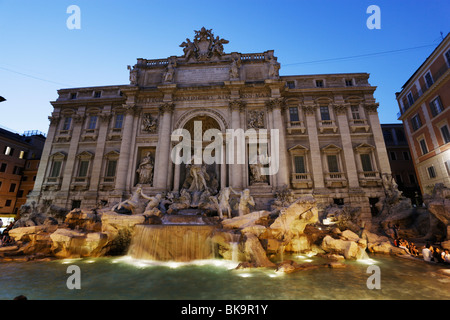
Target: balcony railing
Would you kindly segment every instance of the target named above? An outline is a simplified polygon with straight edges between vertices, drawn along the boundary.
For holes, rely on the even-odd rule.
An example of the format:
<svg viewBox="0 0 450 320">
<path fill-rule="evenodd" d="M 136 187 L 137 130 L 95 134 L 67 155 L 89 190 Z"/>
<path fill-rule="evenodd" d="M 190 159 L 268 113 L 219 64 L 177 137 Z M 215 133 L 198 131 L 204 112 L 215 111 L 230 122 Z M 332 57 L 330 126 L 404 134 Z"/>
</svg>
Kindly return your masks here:
<svg viewBox="0 0 450 320">
<path fill-rule="evenodd" d="M 311 188 L 313 184 L 311 178 L 310 173 L 292 173 L 291 176 L 291 182 L 294 189 Z"/>
<path fill-rule="evenodd" d="M 327 131 L 329 130 L 334 132 L 332 133 L 336 133 L 338 129 L 338 128 L 336 125 L 334 120 L 320 120 L 319 123 L 319 129 L 320 133 L 324 133 L 322 132 Z"/>
<path fill-rule="evenodd" d="M 327 187 L 346 187 L 347 185 L 347 179 L 345 173 L 341 172 L 333 172 L 331 173 L 325 173 L 325 183 Z"/>
<path fill-rule="evenodd" d="M 377 171 L 360 171 L 362 172 L 358 172 L 359 182 L 361 186 L 381 186 L 382 182 L 382 180 L 379 172 Z"/>
<path fill-rule="evenodd" d="M 287 131 L 291 134 L 292 132 L 296 132 L 305 133 L 306 129 L 306 128 L 303 121 L 290 121 L 288 124 Z"/>
<path fill-rule="evenodd" d="M 432 74 L 433 84 L 430 86 L 428 88 L 426 83 L 425 86 L 420 88 L 415 94 L 412 94 L 412 97 L 411 102 L 407 97 L 405 105 L 404 106 L 404 110 L 401 109 L 399 114 L 398 112 L 397 116 L 399 117 L 404 113 L 412 106 L 414 105 L 416 101 L 432 87 L 439 79 L 441 77 L 446 73 L 449 68 L 448 64 L 443 64 L 437 72 L 433 73 Z"/>
</svg>

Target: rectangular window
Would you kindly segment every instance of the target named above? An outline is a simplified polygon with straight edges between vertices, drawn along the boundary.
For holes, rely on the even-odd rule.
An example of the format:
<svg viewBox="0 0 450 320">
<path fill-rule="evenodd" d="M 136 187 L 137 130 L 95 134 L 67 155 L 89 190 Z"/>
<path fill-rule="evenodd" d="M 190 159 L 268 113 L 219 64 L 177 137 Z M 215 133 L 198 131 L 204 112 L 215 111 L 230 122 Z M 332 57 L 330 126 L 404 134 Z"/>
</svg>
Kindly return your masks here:
<svg viewBox="0 0 450 320">
<path fill-rule="evenodd" d="M 353 86 L 353 82 L 352 79 L 346 79 L 345 82 L 347 87 L 349 87 Z"/>
<path fill-rule="evenodd" d="M 295 173 L 306 173 L 305 165 L 304 156 L 296 156 L 294 157 L 295 169 Z"/>
<path fill-rule="evenodd" d="M 447 125 L 445 125 L 440 128 L 440 129 L 444 142 L 445 143 L 449 143 L 450 141 L 450 134 L 449 129 Z"/>
<path fill-rule="evenodd" d="M 6 200 L 5 205 L 5 207 L 10 207 L 12 202 L 12 200 Z"/>
<path fill-rule="evenodd" d="M 101 91 L 95 91 L 94 94 L 94 98 L 100 98 L 101 96 Z"/>
<path fill-rule="evenodd" d="M 6 172 L 7 164 L 6 163 L 2 163 L 0 166 L 0 172 Z"/>
<path fill-rule="evenodd" d="M 16 184 L 15 183 L 11 183 L 10 187 L 9 192 L 15 192 L 16 186 Z"/>
<path fill-rule="evenodd" d="M 289 109 L 290 121 L 299 121 L 299 119 L 298 108 L 296 107 L 290 107 Z"/>
<path fill-rule="evenodd" d="M 408 102 L 410 106 L 414 104 L 414 100 L 413 96 L 411 92 L 409 92 L 407 96 Z"/>
<path fill-rule="evenodd" d="M 75 99 L 77 98 L 77 93 L 71 93 L 70 95 L 70 99 L 74 100 Z"/>
<path fill-rule="evenodd" d="M 362 154 L 360 155 L 363 171 L 368 172 L 374 171 L 373 170 L 372 165 L 370 157 L 370 154 Z"/>
<path fill-rule="evenodd" d="M 422 124 L 419 114 L 417 114 L 411 118 L 411 122 L 413 130 L 415 131 L 419 129 L 422 125 Z"/>
<path fill-rule="evenodd" d="M 12 156 L 14 149 L 8 146 L 6 146 L 4 152 L 5 155 L 9 155 Z"/>
<path fill-rule="evenodd" d="M 287 81 L 287 87 L 290 89 L 294 89 L 295 87 L 295 82 L 293 81 Z"/>
<path fill-rule="evenodd" d="M 24 159 L 25 155 L 25 151 L 20 151 L 19 155 L 19 159 Z"/>
<path fill-rule="evenodd" d="M 19 198 L 23 197 L 24 190 L 19 190 L 17 194 L 18 199 Z"/>
<path fill-rule="evenodd" d="M 391 150 L 390 155 L 391 160 L 395 160 L 393 161 L 397 160 L 396 153 L 392 151 Z"/>
<path fill-rule="evenodd" d="M 443 111 L 443 107 L 439 95 L 438 97 L 431 101 L 430 104 L 430 110 L 433 117 L 434 117 Z"/>
<path fill-rule="evenodd" d="M 114 177 L 116 173 L 117 160 L 108 160 L 107 164 L 106 173 L 106 177 Z"/>
<path fill-rule="evenodd" d="M 53 164 L 50 175 L 50 177 L 59 177 L 62 164 L 62 161 L 55 161 Z"/>
<path fill-rule="evenodd" d="M 72 118 L 70 117 L 65 117 L 64 119 L 63 126 L 62 130 L 69 130 L 71 126 L 71 124 Z"/>
<path fill-rule="evenodd" d="M 403 156 L 404 160 L 411 160 L 411 157 L 409 151 L 403 151 Z"/>
<path fill-rule="evenodd" d="M 425 80 L 426 82 L 427 88 L 430 88 L 433 84 L 434 82 L 430 72 L 427 72 L 425 76 Z"/>
<path fill-rule="evenodd" d="M 352 117 L 355 121 L 356 120 L 360 119 L 359 107 L 357 106 L 351 106 Z"/>
<path fill-rule="evenodd" d="M 88 125 L 88 129 L 92 129 L 90 130 L 96 129 L 97 123 L 97 121 L 98 117 L 96 116 L 90 116 Z"/>
<path fill-rule="evenodd" d="M 88 172 L 89 165 L 89 161 L 80 161 L 79 165 L 78 176 L 79 177 L 86 177 Z"/>
<path fill-rule="evenodd" d="M 426 142 L 424 139 L 422 139 L 419 141 L 422 152 L 422 155 L 424 155 L 428 153 L 428 150 Z"/>
<path fill-rule="evenodd" d="M 23 168 L 16 166 L 14 166 L 13 170 L 13 174 L 17 175 L 21 175 L 23 171 Z"/>
<path fill-rule="evenodd" d="M 428 174 L 431 179 L 436 178 L 437 174 L 436 176 L 436 172 L 434 166 L 431 166 L 427 168 Z"/>
<path fill-rule="evenodd" d="M 328 155 L 327 158 L 329 172 L 333 173 L 335 172 L 339 172 L 338 162 L 337 157 L 336 155 Z"/>
<path fill-rule="evenodd" d="M 321 120 L 330 120 L 330 115 L 328 106 L 321 106 L 320 108 Z"/>
<path fill-rule="evenodd" d="M 446 160 L 448 161 L 445 161 L 445 165 L 447 172 L 448 176 L 450 176 L 450 160 Z M 1 187 L 1 183 L 0 185 Z"/>
<path fill-rule="evenodd" d="M 447 60 L 447 62 L 450 68 L 450 50 L 448 50 L 445 54 L 445 56 Z"/>
<path fill-rule="evenodd" d="M 114 128 L 117 129 L 121 129 L 123 125 L 124 115 L 122 114 L 117 114 L 115 118 Z"/>
<path fill-rule="evenodd" d="M 316 87 L 322 88 L 323 86 L 324 88 L 324 84 L 323 80 L 316 80 L 315 83 L 316 83 Z"/>
</svg>

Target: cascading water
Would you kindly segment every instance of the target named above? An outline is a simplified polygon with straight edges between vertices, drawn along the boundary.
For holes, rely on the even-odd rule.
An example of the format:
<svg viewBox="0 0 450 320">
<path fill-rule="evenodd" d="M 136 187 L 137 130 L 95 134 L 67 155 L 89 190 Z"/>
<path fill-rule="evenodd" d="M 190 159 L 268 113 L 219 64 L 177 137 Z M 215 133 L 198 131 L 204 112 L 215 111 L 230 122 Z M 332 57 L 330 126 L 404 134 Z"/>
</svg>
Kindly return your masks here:
<svg viewBox="0 0 450 320">
<path fill-rule="evenodd" d="M 163 224 L 161 225 L 136 225 L 134 231 L 134 235 L 131 242 L 128 255 L 136 259 L 140 259 L 164 261 L 172 261 L 185 262 L 195 260 L 214 258 L 215 254 L 213 245 L 211 240 L 211 236 L 216 226 L 204 225 L 187 225 Z"/>
</svg>

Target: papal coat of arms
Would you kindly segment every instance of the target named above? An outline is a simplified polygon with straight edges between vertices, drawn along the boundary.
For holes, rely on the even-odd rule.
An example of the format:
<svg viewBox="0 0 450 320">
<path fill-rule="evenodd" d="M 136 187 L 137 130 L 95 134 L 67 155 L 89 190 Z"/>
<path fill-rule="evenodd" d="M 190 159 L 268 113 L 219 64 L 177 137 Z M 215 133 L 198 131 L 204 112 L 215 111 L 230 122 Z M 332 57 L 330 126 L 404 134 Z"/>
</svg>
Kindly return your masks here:
<svg viewBox="0 0 450 320">
<path fill-rule="evenodd" d="M 183 47 L 184 55 L 185 59 L 187 60 L 193 56 L 197 61 L 206 61 L 210 59 L 215 55 L 222 55 L 224 52 L 223 44 L 229 43 L 229 41 L 224 39 L 219 38 L 218 36 L 214 38 L 214 34 L 212 33 L 212 29 L 205 29 L 203 26 L 202 29 L 198 31 L 194 30 L 196 34 L 192 43 L 187 37 L 186 41 L 181 44 L 180 47 Z"/>
</svg>

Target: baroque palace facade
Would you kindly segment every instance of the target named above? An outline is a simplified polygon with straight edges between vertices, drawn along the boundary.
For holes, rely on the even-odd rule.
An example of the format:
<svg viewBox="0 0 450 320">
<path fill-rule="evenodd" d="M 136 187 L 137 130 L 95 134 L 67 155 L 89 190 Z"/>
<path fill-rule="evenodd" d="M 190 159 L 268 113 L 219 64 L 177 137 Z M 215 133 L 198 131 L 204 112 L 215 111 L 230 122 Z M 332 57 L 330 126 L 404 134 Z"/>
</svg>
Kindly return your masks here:
<svg viewBox="0 0 450 320">
<path fill-rule="evenodd" d="M 50 117 L 50 125 L 34 190 L 29 199 L 41 203 L 54 204 L 69 209 L 79 207 L 93 208 L 99 202 L 110 205 L 127 198 L 140 186 L 146 195 L 177 193 L 186 187 L 185 182 L 189 173 L 185 164 L 175 164 L 171 159 L 171 151 L 178 142 L 170 138 L 175 129 L 186 129 L 193 136 L 200 120 L 202 130 L 215 128 L 226 137 L 228 129 L 278 129 L 278 148 L 269 147 L 269 156 L 278 155 L 280 168 L 275 174 L 262 177 L 254 174 L 248 160 L 249 137 L 247 137 L 246 164 L 211 164 L 207 166 L 208 184 L 214 192 L 229 186 L 238 191 L 248 189 L 255 200 L 255 209 L 268 209 L 277 191 L 286 186 L 296 194 L 313 194 L 321 209 L 332 203 L 361 207 L 363 219 L 369 221 L 372 205 L 385 195 L 383 188 L 383 177 L 390 178 L 391 172 L 377 110 L 378 106 L 373 95 L 376 88 L 368 83 L 369 74 L 363 73 L 279 76 L 280 65 L 272 50 L 259 53 L 225 53 L 222 46 L 229 41 L 214 36 L 210 29 L 195 30 L 195 38 L 181 43 L 184 55 L 154 60 L 139 59 L 130 69 L 130 84 L 124 85 L 63 89 L 58 91 L 58 100 L 51 102 L 54 110 Z"/>
</svg>

